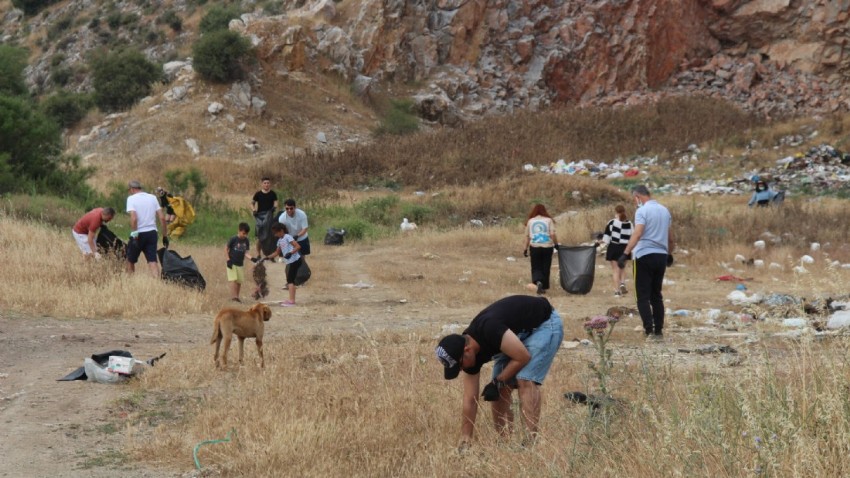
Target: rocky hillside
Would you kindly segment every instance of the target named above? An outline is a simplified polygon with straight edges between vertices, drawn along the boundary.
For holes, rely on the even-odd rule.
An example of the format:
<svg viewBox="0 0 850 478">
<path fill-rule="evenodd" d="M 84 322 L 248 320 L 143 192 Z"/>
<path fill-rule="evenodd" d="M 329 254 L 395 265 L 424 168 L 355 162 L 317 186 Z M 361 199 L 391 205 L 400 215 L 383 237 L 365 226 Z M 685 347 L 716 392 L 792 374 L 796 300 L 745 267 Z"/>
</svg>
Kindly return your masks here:
<svg viewBox="0 0 850 478">
<path fill-rule="evenodd" d="M 285 124 L 288 112 L 278 111 L 268 95 L 286 96 L 286 84 L 295 78 L 302 85 L 320 77 L 347 84 L 356 97 L 375 91 L 414 98 L 419 116 L 429 122 L 453 125 L 489 114 L 506 114 L 521 109 L 540 109 L 554 104 L 613 105 L 650 101 L 662 95 L 699 93 L 731 99 L 744 108 L 771 117 L 850 110 L 850 47 L 845 40 L 850 19 L 850 2 L 822 0 L 410 0 L 272 0 L 262 3 L 242 1 L 243 14 L 229 25 L 250 39 L 259 59 L 249 81 L 216 94 L 195 95 L 189 54 L 202 8 L 185 0 L 173 2 L 66 0 L 31 18 L 0 2 L 0 40 L 30 45 L 33 54 L 27 80 L 37 93 L 54 88 L 50 72 L 58 67 L 74 71 L 66 87 L 82 90 L 90 87 L 84 70 L 87 52 L 100 46 L 136 42 L 150 58 L 164 63 L 172 59 L 169 74 L 185 84 L 170 85 L 142 111 L 153 114 L 162 102 L 198 101 L 194 121 L 208 121 L 219 114 L 212 102 L 235 107 L 246 118 L 262 118 L 266 126 Z M 357 141 L 375 122 L 363 111 L 360 119 L 330 138 L 301 114 L 300 147 Z M 357 107 L 338 103 L 338 95 L 320 95 L 330 106 L 325 115 Z M 166 11 L 176 12 L 182 21 L 179 31 L 167 28 L 161 20 Z M 248 134 L 235 140 L 241 150 L 255 153 Z M 230 116 L 233 131 L 244 132 L 244 120 Z M 94 20 L 106 13 L 109 20 Z"/>
</svg>

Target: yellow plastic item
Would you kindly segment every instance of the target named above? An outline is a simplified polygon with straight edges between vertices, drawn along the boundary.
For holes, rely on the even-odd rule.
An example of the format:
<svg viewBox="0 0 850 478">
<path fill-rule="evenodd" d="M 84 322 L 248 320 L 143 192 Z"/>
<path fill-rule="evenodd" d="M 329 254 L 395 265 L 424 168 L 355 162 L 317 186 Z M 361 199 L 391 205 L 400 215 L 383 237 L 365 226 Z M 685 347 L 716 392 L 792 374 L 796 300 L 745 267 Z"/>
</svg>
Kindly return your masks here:
<svg viewBox="0 0 850 478">
<path fill-rule="evenodd" d="M 176 216 L 175 220 L 168 224 L 168 236 L 175 238 L 179 238 L 185 233 L 186 227 L 192 224 L 195 219 L 195 211 L 192 205 L 181 196 L 167 197 L 167 199 Z"/>
</svg>

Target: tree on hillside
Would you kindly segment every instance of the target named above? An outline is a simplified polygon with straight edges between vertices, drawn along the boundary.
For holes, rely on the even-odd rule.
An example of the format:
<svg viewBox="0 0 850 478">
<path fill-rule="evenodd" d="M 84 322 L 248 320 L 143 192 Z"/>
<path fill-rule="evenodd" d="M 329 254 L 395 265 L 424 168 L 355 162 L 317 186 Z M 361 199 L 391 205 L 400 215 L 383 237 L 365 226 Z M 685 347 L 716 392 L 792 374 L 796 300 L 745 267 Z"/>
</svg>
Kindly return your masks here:
<svg viewBox="0 0 850 478">
<path fill-rule="evenodd" d="M 42 9 L 50 5 L 56 1 L 54 0 L 12 0 L 13 6 L 23 11 L 27 15 L 31 16 L 36 14 Z"/>
<path fill-rule="evenodd" d="M 61 138 L 58 126 L 36 110 L 28 99 L 0 96 L 0 153 L 8 154 L 7 163 L 14 175 L 23 178 L 34 178 L 52 169 L 50 160 L 61 153 Z"/>
<path fill-rule="evenodd" d="M 14 47 L 7 45 L 0 45 L 0 95 L 15 96 L 27 95 L 28 91 L 24 79 L 23 72 L 27 64 L 27 51 L 23 49 Z"/>
<path fill-rule="evenodd" d="M 210 81 L 223 83 L 239 79 L 244 75 L 243 62 L 248 58 L 248 54 L 251 50 L 249 41 L 238 33 L 228 30 L 219 30 L 204 35 L 193 45 L 193 67 L 202 78 Z"/>
<path fill-rule="evenodd" d="M 208 33 L 220 30 L 227 30 L 232 19 L 239 18 L 241 13 L 237 6 L 219 6 L 217 5 L 210 8 L 201 20 L 199 24 L 199 29 L 201 33 Z"/>
<path fill-rule="evenodd" d="M 162 79 L 161 68 L 151 62 L 140 52 L 132 49 L 126 49 L 95 56 L 92 61 L 93 83 L 95 91 L 95 102 L 102 111 L 117 111 L 127 109 L 140 99 L 150 94 L 153 83 Z"/>
</svg>

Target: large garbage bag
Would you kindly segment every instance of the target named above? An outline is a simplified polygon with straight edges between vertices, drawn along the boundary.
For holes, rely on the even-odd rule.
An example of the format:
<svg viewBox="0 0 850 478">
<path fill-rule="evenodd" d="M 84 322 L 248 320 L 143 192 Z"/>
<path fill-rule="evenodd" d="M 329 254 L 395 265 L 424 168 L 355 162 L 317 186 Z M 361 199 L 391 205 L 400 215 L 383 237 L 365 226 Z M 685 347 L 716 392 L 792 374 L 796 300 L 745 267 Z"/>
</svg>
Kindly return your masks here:
<svg viewBox="0 0 850 478">
<path fill-rule="evenodd" d="M 345 229 L 336 229 L 332 227 L 327 229 L 327 233 L 324 239 L 324 245 L 343 245 L 344 241 Z"/>
<path fill-rule="evenodd" d="M 594 281 L 596 250 L 595 246 L 572 246 L 574 247 L 561 246 L 558 250 L 558 257 L 560 269 L 560 283 L 562 288 L 567 292 L 571 294 L 586 294 L 590 292 Z"/>
<path fill-rule="evenodd" d="M 302 255 L 302 263 L 299 268 L 295 278 L 293 282 L 296 286 L 301 286 L 309 280 L 311 276 L 311 270 L 307 264 L 306 260 Z M 285 270 L 288 275 L 290 265 L 288 263 Z"/>
<path fill-rule="evenodd" d="M 205 289 L 206 283 L 197 266 L 191 256 L 182 257 L 174 251 L 166 248 L 161 248 L 157 251 L 162 269 L 161 278 L 201 290 Z"/>
<path fill-rule="evenodd" d="M 119 259 L 125 259 L 126 255 L 126 244 L 119 238 L 104 224 L 100 228 L 96 240 L 96 246 L 100 254 L 104 256 L 111 255 Z"/>
<path fill-rule="evenodd" d="M 175 238 L 181 237 L 185 232 L 187 227 L 193 223 L 195 219 L 195 211 L 192 205 L 182 197 L 176 196 L 166 198 L 168 202 L 174 212 L 176 219 L 167 225 L 168 235 Z"/>
<path fill-rule="evenodd" d="M 264 255 L 270 255 L 277 249 L 277 239 L 274 235 L 271 230 L 272 225 L 277 222 L 274 208 L 271 210 L 255 214 L 257 240 L 260 242 L 261 249 Z"/>
</svg>

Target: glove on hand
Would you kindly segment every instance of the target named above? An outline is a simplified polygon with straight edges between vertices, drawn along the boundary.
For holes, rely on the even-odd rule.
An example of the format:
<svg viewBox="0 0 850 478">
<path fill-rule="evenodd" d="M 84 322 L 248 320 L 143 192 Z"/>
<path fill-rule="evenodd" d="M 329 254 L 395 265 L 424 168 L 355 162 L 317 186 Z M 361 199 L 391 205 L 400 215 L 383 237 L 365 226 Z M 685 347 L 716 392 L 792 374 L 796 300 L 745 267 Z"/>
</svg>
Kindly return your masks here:
<svg viewBox="0 0 850 478">
<path fill-rule="evenodd" d="M 259 263 L 263 259 L 259 257 L 254 257 L 250 260 L 255 264 Z"/>
<path fill-rule="evenodd" d="M 673 255 L 672 254 L 668 254 L 667 256 L 666 265 L 667 267 L 671 267 L 673 265 L 674 261 Z"/>
<path fill-rule="evenodd" d="M 527 248 L 525 249 L 524 249 L 523 253 L 523 257 L 527 257 L 529 256 L 529 252 Z"/>
<path fill-rule="evenodd" d="M 495 380 L 487 384 L 484 388 L 481 396 L 482 396 L 484 400 L 490 402 L 499 400 L 499 393 L 498 386 Z"/>
<path fill-rule="evenodd" d="M 231 260 L 228 260 L 226 263 L 228 269 L 231 269 L 233 264 Z"/>
<path fill-rule="evenodd" d="M 130 240 L 136 239 L 137 238 L 139 234 L 138 231 L 132 231 L 130 234 Z"/>
<path fill-rule="evenodd" d="M 284 254 L 284 259 L 288 259 L 291 258 L 292 254 L 291 252 L 289 253 Z"/>
<path fill-rule="evenodd" d="M 168 248 L 170 243 L 169 239 L 167 236 L 163 236 L 163 237 L 162 241 L 165 248 Z"/>
<path fill-rule="evenodd" d="M 617 260 L 617 264 L 620 269 L 624 269 L 625 265 L 628 260 L 628 255 L 624 254 L 622 254 Z"/>
</svg>

